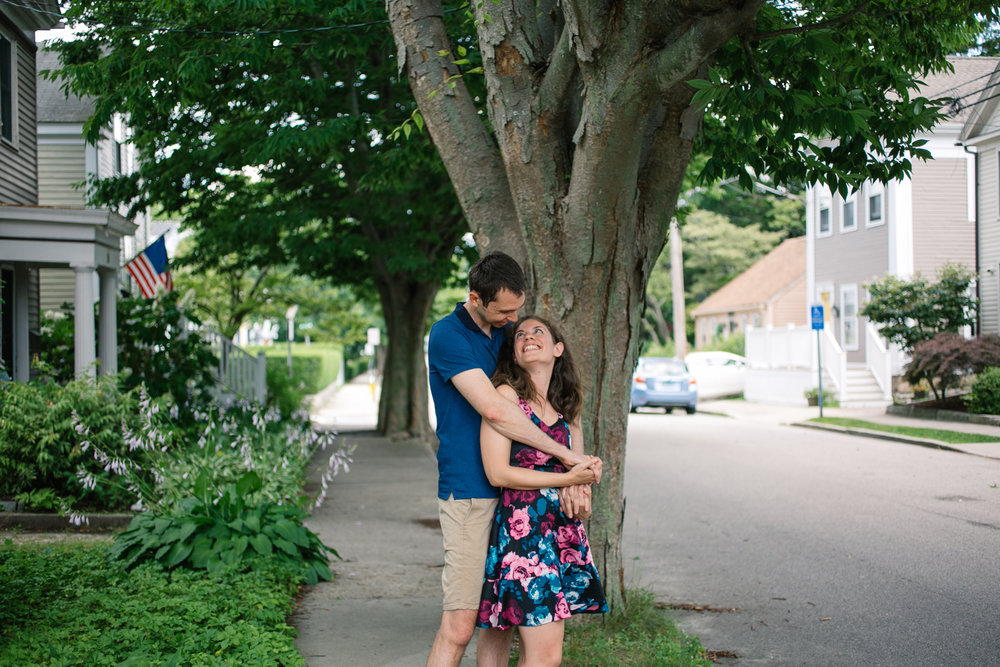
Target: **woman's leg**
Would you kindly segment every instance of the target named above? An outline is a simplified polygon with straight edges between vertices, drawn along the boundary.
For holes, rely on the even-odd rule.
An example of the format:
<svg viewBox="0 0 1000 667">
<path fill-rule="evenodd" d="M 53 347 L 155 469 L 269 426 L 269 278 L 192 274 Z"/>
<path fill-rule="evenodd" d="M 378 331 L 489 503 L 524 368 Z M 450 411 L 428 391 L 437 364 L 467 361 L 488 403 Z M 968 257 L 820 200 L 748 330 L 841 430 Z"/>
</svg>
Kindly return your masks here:
<svg viewBox="0 0 1000 667">
<path fill-rule="evenodd" d="M 564 621 L 560 620 L 538 626 L 519 626 L 518 630 L 520 637 L 520 654 L 519 667 L 555 667 L 561 664 L 564 633 Z"/>
</svg>

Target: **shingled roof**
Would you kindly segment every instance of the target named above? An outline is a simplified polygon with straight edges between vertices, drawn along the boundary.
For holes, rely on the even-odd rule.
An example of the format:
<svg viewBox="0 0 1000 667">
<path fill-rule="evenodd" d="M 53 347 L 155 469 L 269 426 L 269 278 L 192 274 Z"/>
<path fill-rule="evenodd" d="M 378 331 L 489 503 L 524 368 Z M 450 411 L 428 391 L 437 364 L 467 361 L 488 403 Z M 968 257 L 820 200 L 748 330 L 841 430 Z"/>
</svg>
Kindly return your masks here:
<svg viewBox="0 0 1000 667">
<path fill-rule="evenodd" d="M 802 236 L 786 240 L 752 266 L 721 288 L 712 294 L 693 310 L 692 315 L 697 316 L 736 311 L 760 307 L 793 284 L 804 278 L 806 270 L 806 238 Z"/>
<path fill-rule="evenodd" d="M 94 106 L 91 98 L 82 98 L 72 94 L 68 97 L 61 87 L 64 83 L 61 79 L 53 81 L 39 76 L 37 83 L 37 122 L 50 122 L 83 123 L 94 113 Z M 61 69 L 57 52 L 39 48 L 36 59 L 36 71 Z"/>
</svg>

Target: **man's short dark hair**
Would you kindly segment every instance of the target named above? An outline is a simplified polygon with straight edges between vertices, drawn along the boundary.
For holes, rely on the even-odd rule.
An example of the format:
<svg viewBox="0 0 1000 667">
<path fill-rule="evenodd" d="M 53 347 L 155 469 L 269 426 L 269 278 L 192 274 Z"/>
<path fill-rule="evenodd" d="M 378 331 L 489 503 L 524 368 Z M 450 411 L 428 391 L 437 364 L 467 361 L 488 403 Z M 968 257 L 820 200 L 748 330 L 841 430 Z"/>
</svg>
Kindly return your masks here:
<svg viewBox="0 0 1000 667">
<path fill-rule="evenodd" d="M 493 301 L 501 289 L 505 289 L 519 296 L 524 294 L 526 290 L 526 284 L 523 272 L 519 264 L 511 256 L 499 251 L 492 251 L 478 260 L 471 268 L 469 272 L 469 290 L 478 294 L 484 306 Z"/>
</svg>

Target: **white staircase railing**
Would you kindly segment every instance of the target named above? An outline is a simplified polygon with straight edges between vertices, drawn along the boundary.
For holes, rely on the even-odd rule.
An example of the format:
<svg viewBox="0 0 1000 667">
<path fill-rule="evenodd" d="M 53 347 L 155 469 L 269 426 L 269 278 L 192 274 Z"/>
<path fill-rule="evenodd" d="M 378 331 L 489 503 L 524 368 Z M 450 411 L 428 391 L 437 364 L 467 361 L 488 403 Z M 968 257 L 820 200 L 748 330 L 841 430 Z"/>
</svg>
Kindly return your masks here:
<svg viewBox="0 0 1000 667">
<path fill-rule="evenodd" d="M 266 361 L 264 353 L 260 352 L 255 356 L 236 345 L 216 331 L 203 327 L 199 332 L 209 345 L 219 361 L 215 374 L 217 382 L 235 395 L 264 404 L 267 398 L 266 375 Z"/>
<path fill-rule="evenodd" d="M 883 398 L 888 401 L 892 401 L 892 357 L 877 329 L 870 322 L 866 322 L 865 331 L 865 350 L 866 364 L 883 394 Z"/>
<path fill-rule="evenodd" d="M 824 328 L 820 336 L 820 343 L 822 359 L 817 360 L 814 353 L 813 358 L 813 368 L 818 368 L 819 362 L 822 362 L 822 367 L 826 375 L 832 382 L 840 400 L 844 400 L 847 383 L 847 372 L 846 355 L 829 328 Z"/>
</svg>

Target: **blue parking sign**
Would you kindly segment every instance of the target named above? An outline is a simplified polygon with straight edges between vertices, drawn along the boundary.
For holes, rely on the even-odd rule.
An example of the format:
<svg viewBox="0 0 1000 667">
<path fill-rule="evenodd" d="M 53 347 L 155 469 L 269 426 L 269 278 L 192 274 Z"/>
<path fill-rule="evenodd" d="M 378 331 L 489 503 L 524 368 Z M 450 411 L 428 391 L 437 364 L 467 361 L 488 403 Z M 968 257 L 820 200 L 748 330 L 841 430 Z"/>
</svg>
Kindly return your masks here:
<svg viewBox="0 0 1000 667">
<path fill-rule="evenodd" d="M 820 330 L 824 329 L 824 310 L 822 305 L 815 305 L 810 307 L 811 327 L 814 330 Z"/>
</svg>

